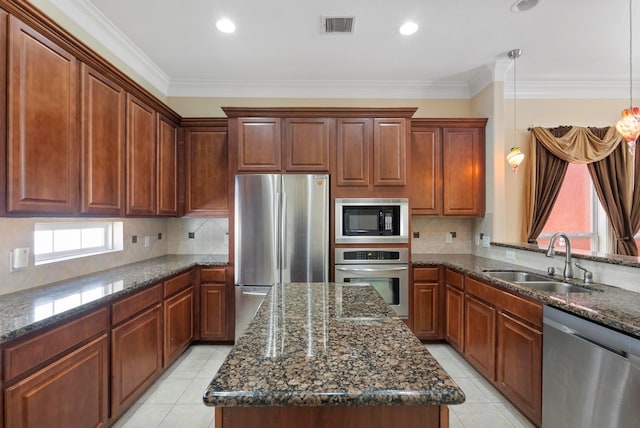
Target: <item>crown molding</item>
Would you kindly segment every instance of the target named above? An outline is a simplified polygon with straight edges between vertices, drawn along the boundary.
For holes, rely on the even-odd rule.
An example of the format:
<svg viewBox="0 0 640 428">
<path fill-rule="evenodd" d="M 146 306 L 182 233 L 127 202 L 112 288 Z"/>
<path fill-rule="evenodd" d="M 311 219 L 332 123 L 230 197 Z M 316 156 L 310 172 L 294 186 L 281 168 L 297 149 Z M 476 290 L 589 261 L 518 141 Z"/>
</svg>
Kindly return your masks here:
<svg viewBox="0 0 640 428">
<path fill-rule="evenodd" d="M 158 66 L 92 4 L 88 1 L 72 0 L 50 0 L 52 4 L 101 44 L 117 58 L 127 65 L 161 93 L 166 96 L 169 91 L 169 76 Z"/>
<path fill-rule="evenodd" d="M 617 81 L 523 81 L 518 80 L 516 89 L 518 99 L 629 99 L 629 87 L 628 82 Z M 505 84 L 504 91 L 505 98 L 509 98 L 513 97 L 513 84 Z"/>
</svg>

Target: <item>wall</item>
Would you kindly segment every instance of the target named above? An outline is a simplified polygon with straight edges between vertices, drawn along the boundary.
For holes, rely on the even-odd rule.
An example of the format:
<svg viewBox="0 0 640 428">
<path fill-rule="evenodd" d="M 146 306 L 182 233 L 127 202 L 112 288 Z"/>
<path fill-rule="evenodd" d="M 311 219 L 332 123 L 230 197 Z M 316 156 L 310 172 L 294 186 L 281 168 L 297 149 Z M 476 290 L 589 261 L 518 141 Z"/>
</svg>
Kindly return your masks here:
<svg viewBox="0 0 640 428">
<path fill-rule="evenodd" d="M 471 106 L 469 100 L 463 99 L 341 99 L 314 99 L 292 98 L 222 98 L 200 97 L 169 97 L 167 101 L 169 106 L 183 117 L 226 117 L 220 107 L 382 107 L 419 107 L 413 117 L 472 117 Z"/>
<path fill-rule="evenodd" d="M 474 223 L 472 219 L 444 218 L 439 218 L 423 216 L 412 216 L 412 223 L 411 228 L 413 233 L 419 232 L 420 238 L 412 238 L 411 243 L 411 252 L 417 254 L 441 253 L 456 254 L 467 254 L 472 252 L 473 230 Z M 455 232 L 456 236 L 451 243 L 446 243 L 446 233 Z"/>
<path fill-rule="evenodd" d="M 167 254 L 167 220 L 162 218 L 156 219 L 107 219 L 111 221 L 120 220 L 124 222 L 124 247 L 122 251 L 36 266 L 33 262 L 33 231 L 35 222 L 47 222 L 77 220 L 91 222 L 92 218 L 72 219 L 42 218 L 0 218 L 0 230 L 2 234 L 0 245 L 0 294 L 4 294 L 71 278 L 98 271 Z M 29 266 L 23 270 L 9 273 L 9 251 L 14 248 L 23 248 L 30 247 L 30 257 Z M 149 248 L 144 248 L 144 236 L 151 236 L 151 244 Z M 138 244 L 133 244 L 131 239 L 134 234 L 138 236 Z M 162 233 L 163 239 L 157 240 L 158 233 Z"/>
</svg>

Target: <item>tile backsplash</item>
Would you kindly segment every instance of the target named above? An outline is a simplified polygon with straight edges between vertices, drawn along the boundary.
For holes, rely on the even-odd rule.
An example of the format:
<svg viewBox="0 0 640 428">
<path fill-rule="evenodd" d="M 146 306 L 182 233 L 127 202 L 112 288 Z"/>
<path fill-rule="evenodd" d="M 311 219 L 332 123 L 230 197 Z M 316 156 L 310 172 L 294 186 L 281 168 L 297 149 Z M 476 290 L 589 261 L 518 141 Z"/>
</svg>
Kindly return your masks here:
<svg viewBox="0 0 640 428">
<path fill-rule="evenodd" d="M 5 294 L 75 277 L 168 254 L 213 254 L 220 255 L 228 253 L 228 222 L 226 218 L 185 218 L 181 219 L 149 218 L 112 218 L 95 220 L 124 221 L 124 249 L 121 251 L 36 266 L 33 261 L 33 237 L 34 225 L 39 222 L 92 221 L 87 218 L 10 218 L 0 217 L 0 294 Z M 9 270 L 9 253 L 13 248 L 30 248 L 29 263 L 26 269 L 13 272 Z M 149 247 L 144 246 L 144 236 L 151 238 Z M 189 239 L 187 232 L 195 232 L 195 239 Z M 132 238 L 136 234 L 138 243 L 132 243 Z"/>
<path fill-rule="evenodd" d="M 419 233 L 419 238 L 411 238 L 411 249 L 412 253 L 430 254 L 437 253 L 461 254 L 473 252 L 473 236 L 474 220 L 463 218 L 439 218 L 423 216 L 412 216 L 412 234 Z M 447 242 L 447 234 L 455 232 L 455 237 L 451 237 L 450 242 Z"/>
</svg>

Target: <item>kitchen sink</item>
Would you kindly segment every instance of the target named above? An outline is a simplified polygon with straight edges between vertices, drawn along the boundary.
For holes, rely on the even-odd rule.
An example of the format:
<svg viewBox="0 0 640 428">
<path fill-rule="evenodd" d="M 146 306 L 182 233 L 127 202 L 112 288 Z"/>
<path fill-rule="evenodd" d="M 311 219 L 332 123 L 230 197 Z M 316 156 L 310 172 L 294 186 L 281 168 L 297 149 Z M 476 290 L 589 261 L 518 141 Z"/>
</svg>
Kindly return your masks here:
<svg viewBox="0 0 640 428">
<path fill-rule="evenodd" d="M 533 281 L 520 283 L 519 284 L 525 287 L 536 289 L 536 290 L 552 292 L 564 294 L 571 293 L 579 293 L 590 292 L 591 290 L 581 287 L 566 283 L 555 281 L 540 281 L 538 282 Z"/>
<path fill-rule="evenodd" d="M 524 271 L 485 271 L 486 274 L 494 278 L 499 279 L 506 281 L 513 282 L 527 282 L 534 281 L 538 282 L 545 281 L 549 281 L 549 277 Z"/>
</svg>

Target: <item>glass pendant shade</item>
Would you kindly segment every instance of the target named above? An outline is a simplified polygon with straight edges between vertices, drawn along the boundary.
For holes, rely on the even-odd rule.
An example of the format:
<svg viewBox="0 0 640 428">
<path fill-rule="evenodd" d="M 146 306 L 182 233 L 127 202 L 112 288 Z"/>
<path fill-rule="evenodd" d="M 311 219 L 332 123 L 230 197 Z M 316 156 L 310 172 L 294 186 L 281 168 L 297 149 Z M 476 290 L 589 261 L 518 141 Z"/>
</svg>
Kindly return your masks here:
<svg viewBox="0 0 640 428">
<path fill-rule="evenodd" d="M 635 147 L 635 143 L 640 133 L 640 109 L 637 107 L 632 107 L 622 111 L 622 117 L 616 124 L 616 128 L 627 142 L 629 146 L 629 151 L 634 155 Z"/>
<path fill-rule="evenodd" d="M 515 174 L 516 172 L 517 174 L 517 169 L 524 159 L 525 155 L 521 152 L 519 147 L 512 147 L 508 155 L 507 156 L 507 160 L 509 164 L 512 168 Z"/>
</svg>

